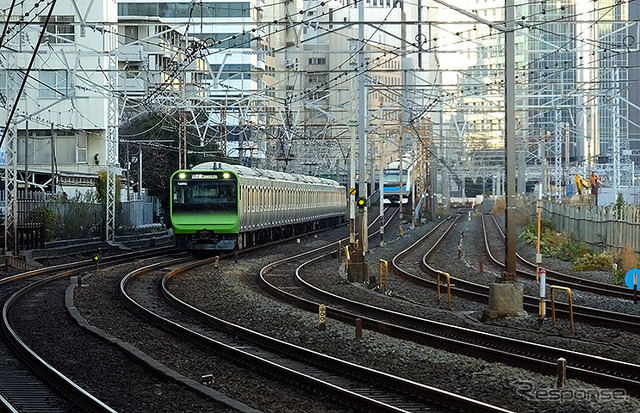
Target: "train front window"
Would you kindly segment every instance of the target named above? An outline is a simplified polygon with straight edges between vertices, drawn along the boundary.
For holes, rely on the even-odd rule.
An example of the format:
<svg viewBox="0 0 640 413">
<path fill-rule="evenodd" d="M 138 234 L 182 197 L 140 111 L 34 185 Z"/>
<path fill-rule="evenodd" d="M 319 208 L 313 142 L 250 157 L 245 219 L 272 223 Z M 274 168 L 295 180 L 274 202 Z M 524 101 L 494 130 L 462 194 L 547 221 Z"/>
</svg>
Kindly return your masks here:
<svg viewBox="0 0 640 413">
<path fill-rule="evenodd" d="M 397 186 L 400 181 L 400 177 L 397 169 L 395 170 L 385 170 L 383 180 L 385 186 L 393 186 L 393 185 Z M 404 170 L 402 176 L 402 180 L 403 184 L 406 184 L 408 174 L 406 170 Z"/>
<path fill-rule="evenodd" d="M 201 212 L 205 211 L 218 212 L 237 212 L 237 182 L 234 178 L 222 181 L 202 180 L 174 180 L 173 185 L 173 212 Z"/>
</svg>

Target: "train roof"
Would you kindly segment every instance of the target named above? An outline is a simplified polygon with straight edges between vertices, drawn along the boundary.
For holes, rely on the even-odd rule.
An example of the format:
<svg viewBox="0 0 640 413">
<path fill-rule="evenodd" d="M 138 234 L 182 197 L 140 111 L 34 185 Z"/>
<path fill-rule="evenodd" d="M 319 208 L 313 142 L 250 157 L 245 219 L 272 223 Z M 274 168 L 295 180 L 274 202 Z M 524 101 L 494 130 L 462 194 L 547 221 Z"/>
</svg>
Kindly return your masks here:
<svg viewBox="0 0 640 413">
<path fill-rule="evenodd" d="M 403 166 L 403 170 L 409 169 L 410 168 L 414 165 L 414 161 L 412 156 L 410 155 L 406 155 L 402 157 Z M 398 169 L 399 165 L 399 160 L 395 160 L 390 162 L 385 166 L 385 169 Z"/>
<path fill-rule="evenodd" d="M 340 186 L 339 183 L 331 179 L 315 177 L 307 175 L 286 173 L 277 171 L 255 168 L 251 168 L 240 165 L 236 165 L 220 162 L 206 162 L 197 165 L 191 168 L 193 170 L 197 170 L 201 171 L 206 170 L 217 170 L 221 169 L 233 171 L 240 177 L 261 177 L 276 180 L 301 182 L 322 184 L 334 186 Z"/>
</svg>

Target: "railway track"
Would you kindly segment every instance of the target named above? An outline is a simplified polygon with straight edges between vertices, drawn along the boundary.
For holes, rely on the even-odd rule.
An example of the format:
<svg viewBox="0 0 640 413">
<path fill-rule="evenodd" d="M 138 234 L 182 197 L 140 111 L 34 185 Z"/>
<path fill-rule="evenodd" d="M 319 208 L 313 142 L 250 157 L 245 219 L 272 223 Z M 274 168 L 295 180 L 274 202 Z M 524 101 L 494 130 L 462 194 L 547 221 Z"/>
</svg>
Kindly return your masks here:
<svg viewBox="0 0 640 413">
<path fill-rule="evenodd" d="M 326 304 L 327 316 L 354 324 L 356 319 L 360 319 L 364 327 L 439 348 L 460 352 L 493 361 L 500 361 L 514 366 L 523 367 L 546 374 L 555 374 L 558 358 L 567 359 L 568 373 L 572 377 L 607 388 L 625 389 L 629 394 L 640 395 L 640 366 L 563 349 L 550 347 L 506 337 L 435 322 L 352 301 L 340 296 L 317 289 L 302 280 L 300 267 L 296 272 L 295 281 L 285 285 L 283 275 L 270 277 L 278 282 L 268 282 L 267 275 L 261 276 L 261 283 L 274 294 L 315 312 L 320 301 Z M 433 231 L 410 248 L 397 255 L 393 261 L 395 271 L 402 272 L 401 263 L 405 258 L 409 263 L 415 261 L 415 257 L 410 258 L 407 254 L 418 249 L 424 250 L 423 239 L 433 235 Z M 315 300 L 304 298 L 299 294 L 300 286 L 312 289 Z M 307 261 L 304 265 L 318 265 L 319 258 Z M 264 268 L 264 275 L 273 271 L 269 268 Z M 454 228 L 455 220 L 448 227 L 448 231 Z"/>
<path fill-rule="evenodd" d="M 619 299 L 633 301 L 634 297 L 633 291 L 628 288 L 607 283 L 600 282 L 560 272 L 545 266 L 541 266 L 545 268 L 548 282 L 552 282 L 556 285 L 600 295 L 604 295 Z M 536 276 L 535 272 L 536 268 L 536 264 L 528 260 L 520 254 L 516 253 L 518 260 L 530 271 L 525 271 L 521 269 L 517 271 L 518 275 L 526 279 L 535 280 Z M 491 260 L 497 265 L 504 267 L 504 262 L 500 261 L 491 251 L 487 236 L 485 236 L 485 243 L 487 250 L 487 254 Z M 494 215 L 490 214 L 490 220 L 500 233 L 502 241 L 505 237 L 503 228 L 497 221 Z M 486 222 L 488 214 L 483 214 L 483 225 L 487 226 Z M 485 235 L 489 232 L 485 230 Z"/>
<path fill-rule="evenodd" d="M 619 329 L 631 332 L 640 332 L 640 316 L 619 312 L 610 311 L 574 304 L 572 307 L 573 319 L 577 322 L 607 327 L 614 326 Z M 420 286 L 431 289 L 437 289 L 436 277 L 439 272 L 447 273 L 447 268 L 438 268 L 431 263 L 431 258 L 436 252 L 439 244 L 435 243 L 429 245 L 425 254 L 410 260 L 405 260 L 407 269 L 403 271 L 398 270 L 396 265 L 391 265 L 398 275 Z M 489 286 L 471 281 L 454 275 L 449 275 L 451 285 L 450 289 L 451 295 L 464 298 L 481 303 L 487 303 L 489 299 Z M 504 264 L 495 258 L 491 252 L 492 248 L 489 233 L 486 227 L 485 216 L 483 214 L 483 243 L 486 253 L 492 258 L 492 262 L 502 270 L 504 269 Z M 524 295 L 523 300 L 523 307 L 525 311 L 534 314 L 538 314 L 539 304 L 539 297 Z M 567 302 L 555 302 L 557 317 L 569 319 L 571 311 Z M 535 274 L 517 271 L 519 275 L 530 279 L 535 279 Z M 581 285 L 575 286 L 570 283 L 560 283 L 573 289 L 581 289 Z M 442 290 L 446 291 L 446 278 L 441 276 Z M 461 215 L 458 215 L 451 220 L 451 226 L 458 222 Z M 594 286 L 603 283 L 590 283 L 590 290 L 594 291 Z M 421 270 L 417 269 L 415 263 L 420 263 Z M 610 289 L 608 295 L 616 289 Z"/>
<path fill-rule="evenodd" d="M 497 336 L 494 338 L 489 334 L 487 347 L 504 346 L 508 350 L 527 355 L 537 360 L 544 360 L 551 362 L 560 358 L 566 358 L 573 377 L 580 377 L 584 380 L 605 387 L 615 388 L 619 387 L 624 388 L 631 393 L 637 395 L 640 390 L 638 382 L 640 378 L 640 366 L 633 364 L 566 350 L 553 348 Z M 408 256 L 416 249 L 420 249 L 421 240 L 410 248 L 397 255 L 393 261 L 393 269 L 402 276 L 416 283 L 433 288 L 435 284 L 433 279 L 426 279 L 420 274 L 411 273 L 401 268 L 401 261 L 414 262 L 418 259 Z M 469 282 L 463 279 L 452 277 L 451 282 L 456 286 L 451 288 L 452 293 L 488 303 L 488 287 Z M 607 317 L 609 312 L 598 312 L 598 310 L 579 307 L 574 307 L 574 315 L 579 314 L 581 319 L 610 326 L 611 321 Z M 431 244 L 426 253 L 419 252 L 422 269 L 432 276 L 439 270 L 429 265 L 428 258 L 437 248 L 437 244 Z M 482 342 L 482 338 L 476 338 L 472 336 L 466 337 L 462 336 L 462 340 L 472 342 Z M 534 301 L 530 307 L 534 312 L 537 308 L 538 301 L 531 296 L 529 302 Z M 531 367 L 539 371 L 545 372 L 541 364 L 535 368 L 535 363 Z M 451 232 L 455 225 L 455 221 L 447 228 L 447 232 Z M 588 315 L 588 312 L 600 313 L 600 317 Z M 546 369 L 547 374 L 551 374 L 552 370 Z M 444 235 L 437 240 L 443 240 Z"/>
<path fill-rule="evenodd" d="M 162 278 L 162 293 L 171 304 L 205 324 L 194 331 L 143 309 L 129 298 L 126 292 L 133 277 L 139 276 L 140 272 L 130 274 L 122 281 L 120 294 L 123 300 L 127 300 L 129 307 L 137 312 L 142 311 L 148 319 L 180 336 L 196 341 L 213 353 L 221 354 L 265 374 L 295 383 L 314 392 L 321 393 L 361 411 L 416 412 L 422 411 L 445 412 L 454 411 L 450 406 L 450 397 L 462 398 L 407 380 L 344 361 L 290 344 L 252 331 L 213 316 L 191 306 L 175 297 L 167 288 L 167 282 L 192 266 L 178 268 Z M 467 400 L 473 407 L 472 411 L 499 411 L 494 409 L 486 410 L 481 403 Z M 200 266 L 200 262 L 192 265 Z"/>
<path fill-rule="evenodd" d="M 263 268 L 260 273 L 260 285 L 270 293 L 309 311 L 317 311 L 321 301 L 326 307 L 327 317 L 334 318 L 353 324 L 358 320 L 363 321 L 363 327 L 396 335 L 405 338 L 408 330 L 402 328 L 398 329 L 392 324 L 380 322 L 373 317 L 368 317 L 371 312 L 381 314 L 377 309 L 359 303 L 355 303 L 328 292 L 317 289 L 310 284 L 304 281 L 300 274 L 303 268 L 308 265 L 323 266 L 323 260 L 327 259 L 327 251 L 320 249 L 278 261 Z M 430 398 L 437 400 L 444 397 L 443 402 L 463 411 L 505 411 L 501 408 L 475 400 L 465 398 L 433 388 L 432 392 L 437 392 Z M 312 290 L 312 294 L 306 294 L 304 290 Z M 320 302 L 317 297 L 321 297 Z M 354 307 L 358 310 L 353 311 Z"/>
<path fill-rule="evenodd" d="M 637 333 L 640 332 L 640 316 L 617 311 L 610 311 L 578 305 L 572 305 L 574 321 L 607 327 L 614 326 L 619 329 Z M 547 285 L 557 285 L 572 289 L 611 297 L 622 300 L 633 300 L 633 294 L 625 291 L 620 287 L 561 273 L 557 271 L 547 270 Z M 493 253 L 488 233 L 485 214 L 483 216 L 484 241 L 487 254 L 492 262 L 504 269 L 504 263 L 497 259 Z M 525 295 L 523 299 L 523 304 L 526 310 L 533 313 L 537 313 L 539 306 L 539 298 Z M 468 289 L 483 292 L 488 296 L 488 287 L 481 286 L 462 280 L 456 279 L 456 282 Z M 558 315 L 565 318 L 569 318 L 569 305 L 564 302 L 556 302 L 556 310 Z M 517 270 L 517 275 L 528 280 L 535 280 L 535 272 Z M 535 268 L 535 264 L 526 261 L 522 256 L 518 254 L 520 260 Z M 500 226 L 494 220 L 495 226 L 501 230 Z"/>
<path fill-rule="evenodd" d="M 71 412 L 75 411 L 114 412 L 111 408 L 86 391 L 44 360 L 23 341 L 13 325 L 12 309 L 24 296 L 46 284 L 78 275 L 95 268 L 96 264 L 92 259 L 79 262 L 69 263 L 21 273 L 0 280 L 0 293 L 3 305 L 1 335 L 3 339 L 0 345 L 0 406 L 2 411 L 39 412 Z M 164 255 L 170 250 L 166 248 L 158 248 L 141 252 L 129 253 L 104 258 L 103 265 L 114 265 L 136 258 L 159 254 Z"/>
<path fill-rule="evenodd" d="M 121 283 L 120 296 L 130 309 L 175 334 L 197 341 L 214 353 L 220 353 L 273 376 L 287 379 L 313 391 L 325 394 L 359 410 L 370 411 L 453 411 L 494 412 L 506 410 L 418 383 L 331 357 L 259 334 L 208 314 L 177 299 L 167 288 L 168 282 L 183 272 L 209 263 L 197 262 L 172 271 L 163 278 L 161 292 L 171 304 L 189 314 L 191 319 L 198 319 L 205 324 L 192 330 L 146 309 L 131 299 L 127 291 L 133 280 L 152 268 L 129 274 Z M 336 250 L 337 243 L 330 244 L 296 256 L 296 260 L 306 260 L 308 256 L 331 254 Z M 140 289 L 149 291 L 149 287 L 141 287 Z M 149 305 L 156 301 L 150 298 Z M 284 259 L 280 264 L 289 261 Z"/>
</svg>

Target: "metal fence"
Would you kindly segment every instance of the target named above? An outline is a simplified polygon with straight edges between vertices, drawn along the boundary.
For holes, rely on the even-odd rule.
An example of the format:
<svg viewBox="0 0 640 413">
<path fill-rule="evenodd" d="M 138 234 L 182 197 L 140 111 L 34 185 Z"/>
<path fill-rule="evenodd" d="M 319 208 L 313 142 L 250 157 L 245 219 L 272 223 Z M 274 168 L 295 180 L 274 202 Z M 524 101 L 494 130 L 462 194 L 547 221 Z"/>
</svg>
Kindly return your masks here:
<svg viewBox="0 0 640 413">
<path fill-rule="evenodd" d="M 19 233 L 22 227 L 26 229 L 30 238 L 34 228 L 42 228 L 46 235 L 46 240 L 86 238 L 84 237 L 102 237 L 104 230 L 104 209 L 101 203 L 85 202 L 40 192 L 31 192 L 19 191 L 17 195 L 17 208 L 16 223 Z M 117 224 L 121 227 L 138 227 L 153 223 L 153 217 L 154 205 L 152 197 L 145 196 L 138 200 L 124 201 L 120 204 L 120 210 L 117 214 Z M 0 190 L 0 221 L 4 225 L 5 198 L 5 192 Z M 20 236 L 21 240 L 27 236 Z M 1 231 L 4 235 L 4 227 Z M 29 247 L 25 245 L 23 249 Z"/>
<path fill-rule="evenodd" d="M 127 227 L 139 227 L 145 225 L 153 224 L 154 214 L 154 206 L 153 197 L 143 196 L 142 199 L 129 201 L 123 201 L 121 204 L 121 225 Z"/>
<path fill-rule="evenodd" d="M 599 207 L 583 204 L 559 203 L 551 201 L 542 201 L 541 215 L 544 220 L 551 221 L 558 230 L 572 233 L 574 237 L 583 241 L 596 251 L 608 250 L 619 253 L 625 245 L 631 245 L 636 253 L 640 252 L 640 206 L 633 204 L 625 205 L 619 208 L 613 206 Z M 531 209 L 537 217 L 537 202 L 531 202 Z"/>
</svg>

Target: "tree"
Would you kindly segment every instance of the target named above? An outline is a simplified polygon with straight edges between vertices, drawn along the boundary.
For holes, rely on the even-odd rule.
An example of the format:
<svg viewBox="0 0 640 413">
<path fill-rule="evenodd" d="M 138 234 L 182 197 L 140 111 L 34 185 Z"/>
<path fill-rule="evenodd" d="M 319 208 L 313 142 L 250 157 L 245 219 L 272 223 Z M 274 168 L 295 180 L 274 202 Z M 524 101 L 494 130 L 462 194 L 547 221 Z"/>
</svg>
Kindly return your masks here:
<svg viewBox="0 0 640 413">
<path fill-rule="evenodd" d="M 96 182 L 96 190 L 98 201 L 104 205 L 106 205 L 107 195 L 107 170 L 103 170 L 98 173 L 98 178 Z M 116 204 L 120 203 L 120 195 L 122 183 L 120 177 L 116 176 Z"/>
<path fill-rule="evenodd" d="M 165 114 L 160 115 L 152 111 L 143 116 L 139 116 L 133 121 L 123 123 L 119 130 L 120 141 L 119 150 L 119 157 L 121 165 L 126 168 L 127 165 L 141 149 L 143 166 L 142 183 L 139 187 L 147 189 L 149 195 L 157 198 L 160 202 L 162 209 L 167 212 L 169 208 L 169 183 L 170 177 L 178 168 L 178 157 L 179 137 L 177 120 Z M 187 164 L 192 165 L 213 160 L 223 160 L 218 150 L 217 140 L 213 133 L 214 128 L 208 128 L 208 135 L 203 138 L 205 146 L 200 145 L 201 137 L 191 124 L 187 128 Z M 138 178 L 134 171 L 139 167 L 138 158 L 132 164 L 132 176 Z M 203 115 L 197 121 L 204 125 L 207 117 Z M 127 159 L 127 143 L 129 147 L 129 159 Z M 198 148 L 197 152 L 192 148 Z M 131 147 L 135 148 L 132 152 Z"/>
</svg>

